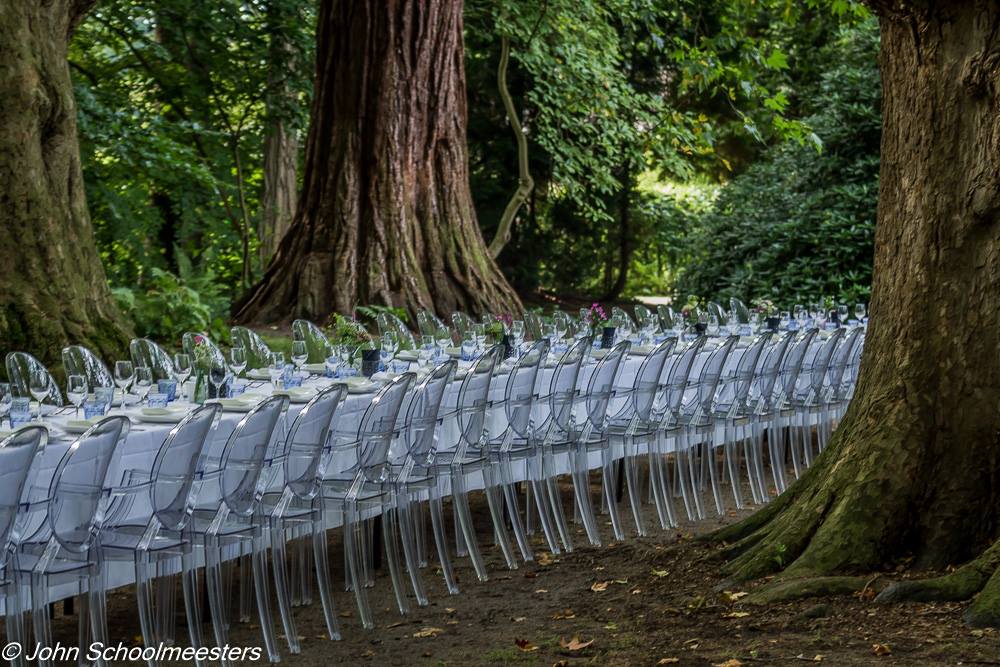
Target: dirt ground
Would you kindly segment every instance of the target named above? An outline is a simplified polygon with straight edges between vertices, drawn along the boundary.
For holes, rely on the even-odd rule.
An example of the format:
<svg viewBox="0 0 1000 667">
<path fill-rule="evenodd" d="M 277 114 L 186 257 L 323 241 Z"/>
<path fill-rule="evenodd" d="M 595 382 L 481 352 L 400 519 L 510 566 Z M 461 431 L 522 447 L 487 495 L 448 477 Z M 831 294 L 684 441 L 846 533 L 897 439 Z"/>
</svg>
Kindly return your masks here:
<svg viewBox="0 0 1000 667">
<path fill-rule="evenodd" d="M 360 628 L 352 594 L 345 591 L 339 538 L 331 536 L 335 594 L 344 640 L 334 643 L 325 638 L 320 601 L 295 610 L 303 652 L 292 656 L 279 633 L 282 662 L 294 665 L 508 665 L 761 665 L 818 662 L 834 665 L 1000 665 L 1000 632 L 968 629 L 961 623 L 962 604 L 875 604 L 869 596 L 835 597 L 756 607 L 739 602 L 747 587 L 725 587 L 710 549 L 692 538 L 696 535 L 737 519 L 742 514 L 731 510 L 725 516 L 667 532 L 654 529 L 655 511 L 645 507 L 650 536 L 592 548 L 579 528 L 574 552 L 552 557 L 536 535 L 536 561 L 509 572 L 492 543 L 488 515 L 481 503 L 474 508 L 490 576 L 486 583 L 478 583 L 466 558 L 455 561 L 461 594 L 448 595 L 433 560 L 423 573 L 431 604 L 423 609 L 415 605 L 407 618 L 397 614 L 387 573 L 379 569 L 370 592 L 377 628 L 370 632 Z M 140 643 L 132 589 L 121 589 L 108 596 L 112 642 Z M 231 645 L 262 646 L 256 615 L 253 622 L 232 626 Z M 76 618 L 63 616 L 61 606 L 55 623 L 56 637 L 66 645 L 76 645 Z M 178 635 L 185 637 L 184 619 L 178 618 Z M 610 542 L 610 525 L 604 525 L 604 538 Z M 212 628 L 204 625 L 207 642 Z"/>
</svg>

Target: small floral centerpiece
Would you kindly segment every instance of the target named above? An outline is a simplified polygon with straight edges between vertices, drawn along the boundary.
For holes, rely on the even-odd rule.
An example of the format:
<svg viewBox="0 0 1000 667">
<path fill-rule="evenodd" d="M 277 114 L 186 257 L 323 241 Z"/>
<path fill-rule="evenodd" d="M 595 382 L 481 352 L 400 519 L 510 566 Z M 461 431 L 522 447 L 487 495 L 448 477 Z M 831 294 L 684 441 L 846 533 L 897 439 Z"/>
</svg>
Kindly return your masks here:
<svg viewBox="0 0 1000 667">
<path fill-rule="evenodd" d="M 760 320 L 764 322 L 767 328 L 773 331 L 777 330 L 780 323 L 777 306 L 772 300 L 765 298 L 757 298 L 752 301 L 753 310 Z"/>
<path fill-rule="evenodd" d="M 508 313 L 495 314 L 486 325 L 485 332 L 488 337 L 493 344 L 503 345 L 503 359 L 509 357 L 512 353 L 512 346 L 509 335 L 513 321 L 513 317 Z"/>
<path fill-rule="evenodd" d="M 702 304 L 698 296 L 694 295 L 689 295 L 685 304 L 681 307 L 680 312 L 682 318 L 687 325 L 696 327 L 699 323 L 699 316 Z"/>
<path fill-rule="evenodd" d="M 600 334 L 601 339 L 601 349 L 608 349 L 614 345 L 616 327 L 608 314 L 606 309 L 599 303 L 592 303 L 585 316 L 585 321 L 590 327 L 594 336 Z"/>
<path fill-rule="evenodd" d="M 349 317 L 338 313 L 333 313 L 327 323 L 326 328 L 328 337 L 333 345 L 339 345 L 346 346 L 350 351 L 350 357 L 352 364 L 360 355 L 361 359 L 361 373 L 369 376 L 377 370 L 379 363 L 379 351 L 373 337 L 359 320 L 353 316 Z"/>
<path fill-rule="evenodd" d="M 199 334 L 194 336 L 193 355 L 194 388 L 192 394 L 192 401 L 197 404 L 203 404 L 209 397 L 210 382 L 209 377 L 212 369 L 213 361 L 212 350 L 206 337 Z"/>
</svg>

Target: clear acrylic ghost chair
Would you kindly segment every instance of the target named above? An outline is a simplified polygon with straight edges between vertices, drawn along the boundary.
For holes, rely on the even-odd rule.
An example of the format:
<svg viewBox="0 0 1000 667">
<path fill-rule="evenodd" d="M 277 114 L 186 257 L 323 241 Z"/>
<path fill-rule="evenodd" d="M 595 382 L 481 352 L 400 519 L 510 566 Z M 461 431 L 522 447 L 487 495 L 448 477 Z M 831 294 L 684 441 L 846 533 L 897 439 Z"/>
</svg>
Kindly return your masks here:
<svg viewBox="0 0 1000 667">
<path fill-rule="evenodd" d="M 818 333 L 818 329 L 812 328 L 805 331 L 794 340 L 782 363 L 775 389 L 777 394 L 774 398 L 774 418 L 768 432 L 769 452 L 773 477 L 778 493 L 783 493 L 787 487 L 785 476 L 785 465 L 787 456 L 790 451 L 795 478 L 799 477 L 801 473 L 799 457 L 799 430 L 796 426 L 796 411 L 794 404 L 797 394 L 796 390 L 806 357 Z"/>
<path fill-rule="evenodd" d="M 292 611 L 293 601 L 286 548 L 287 540 L 303 529 L 310 538 L 316 574 L 327 632 L 331 640 L 340 640 L 340 631 L 332 598 L 327 548 L 325 505 L 322 498 L 320 481 L 324 475 L 332 423 L 348 388 L 343 384 L 334 384 L 314 396 L 299 413 L 288 430 L 288 435 L 276 448 L 277 456 L 268 463 L 279 476 L 271 488 L 278 487 L 280 491 L 265 493 L 262 500 L 264 513 L 269 517 L 272 565 L 282 625 L 291 653 L 298 654 L 301 648 Z"/>
<path fill-rule="evenodd" d="M 153 381 L 174 379 L 174 372 L 173 363 L 169 354 L 155 342 L 146 338 L 132 339 L 129 346 L 131 359 L 135 367 L 147 367 L 151 369 Z"/>
<path fill-rule="evenodd" d="M 200 544 L 204 554 L 206 586 L 214 634 L 218 648 L 228 643 L 228 627 L 222 568 L 223 560 L 249 550 L 259 619 L 267 653 L 271 663 L 280 659 L 271 615 L 267 561 L 266 522 L 261 501 L 269 478 L 263 474 L 267 454 L 276 427 L 287 407 L 288 399 L 282 396 L 274 396 L 260 402 L 239 421 L 227 440 L 220 457 L 203 457 L 203 488 L 188 529 L 196 545 Z"/>
<path fill-rule="evenodd" d="M 246 327 L 235 326 L 230 329 L 233 346 L 241 346 L 246 350 L 247 366 L 248 370 L 266 368 L 270 362 L 272 353 L 269 347 L 256 332 Z"/>
<path fill-rule="evenodd" d="M 112 376 L 104 362 L 85 346 L 69 346 L 62 349 L 63 364 L 67 375 L 81 375 L 87 378 L 88 385 L 92 388 L 97 387 L 114 387 Z"/>
<path fill-rule="evenodd" d="M 302 319 L 293 320 L 292 326 L 293 338 L 305 342 L 308 356 L 307 363 L 322 363 L 333 354 L 333 347 L 325 333 L 316 325 L 310 321 Z"/>
<path fill-rule="evenodd" d="M 457 361 L 448 360 L 434 368 L 417 386 L 412 394 L 406 413 L 402 420 L 401 444 L 405 450 L 392 457 L 393 505 L 398 515 L 404 555 L 416 598 L 421 606 L 428 604 L 419 569 L 422 565 L 423 533 L 421 498 L 426 495 L 430 509 L 433 535 L 443 576 L 449 593 L 457 595 L 458 591 L 447 543 L 442 498 L 447 490 L 443 488 L 444 477 L 435 474 L 432 469 L 437 449 L 437 436 L 442 402 L 448 387 L 455 375 Z"/>
<path fill-rule="evenodd" d="M 706 306 L 706 309 L 710 317 L 714 316 L 720 325 L 725 325 L 728 321 L 728 315 L 721 305 L 715 302 L 709 301 Z"/>
<path fill-rule="evenodd" d="M 741 447 L 745 452 L 749 452 L 749 430 L 751 415 L 750 394 L 756 375 L 760 359 L 772 336 L 771 332 L 765 332 L 756 337 L 740 356 L 732 373 L 726 375 L 721 383 L 711 408 L 711 416 L 714 422 L 711 435 L 712 447 L 709 465 L 715 466 L 715 450 L 722 448 L 725 470 L 731 485 L 734 499 L 737 509 L 744 509 L 745 505 L 742 494 L 739 456 Z M 754 478 L 751 473 L 750 481 L 754 503 L 760 503 Z M 717 507 L 722 505 L 721 493 L 715 498 Z M 752 462 L 748 461 L 748 470 L 752 470 Z M 713 494 L 721 491 L 713 486 Z"/>
<path fill-rule="evenodd" d="M 421 335 L 434 336 L 440 327 L 445 327 L 444 323 L 433 313 L 429 310 L 421 309 L 417 314 L 417 322 L 418 330 Z"/>
<path fill-rule="evenodd" d="M 637 534 L 641 536 L 646 534 L 642 516 L 638 461 L 641 454 L 639 445 L 640 441 L 646 444 L 650 483 L 659 520 L 663 529 L 676 524 L 670 498 L 665 495 L 666 481 L 663 477 L 663 457 L 658 447 L 658 432 L 662 419 L 655 409 L 657 396 L 661 390 L 665 365 L 677 342 L 676 338 L 667 338 L 652 349 L 643 359 L 631 386 L 616 388 L 616 398 L 625 399 L 616 413 L 611 416 L 607 430 L 613 459 L 623 466 L 630 507 Z M 609 506 L 609 511 L 618 511 Z"/>
<path fill-rule="evenodd" d="M 412 333 L 404 322 L 399 317 L 392 313 L 383 311 L 379 313 L 376 319 L 380 335 L 388 331 L 394 331 L 398 337 L 401 349 L 408 349 L 413 350 L 417 348 L 416 342 Z"/>
<path fill-rule="evenodd" d="M 519 508 L 517 487 L 519 480 L 514 471 L 515 465 L 533 466 L 541 470 L 541 451 L 533 445 L 532 437 L 535 431 L 534 411 L 538 397 L 536 387 L 539 368 L 548 355 L 549 341 L 544 339 L 535 342 L 519 357 L 507 378 L 503 400 L 489 403 L 491 409 L 503 409 L 507 425 L 504 431 L 491 439 L 488 445 L 493 465 L 499 472 L 503 489 L 504 500 L 518 547 L 525 562 L 534 560 L 525 525 Z M 540 513 L 544 511 L 544 499 L 536 493 L 535 498 Z M 559 553 L 558 543 L 554 542 L 549 544 L 553 553 Z"/>
<path fill-rule="evenodd" d="M 9 380 L 14 394 L 21 397 L 30 397 L 30 378 L 32 372 L 41 371 L 48 375 L 49 392 L 45 400 L 52 405 L 61 406 L 65 405 L 57 383 L 42 363 L 29 353 L 21 352 L 11 352 L 6 355 L 5 363 Z"/>
<path fill-rule="evenodd" d="M 652 315 L 651 309 L 641 304 L 636 304 L 633 309 L 636 323 L 641 327 Z"/>
<path fill-rule="evenodd" d="M 739 324 L 748 324 L 750 321 L 750 314 L 749 310 L 743 301 L 733 296 L 730 300 L 730 311 L 736 313 Z"/>
<path fill-rule="evenodd" d="M 633 331 L 634 331 L 636 327 L 636 323 L 633 317 L 629 313 L 618 306 L 614 306 L 611 310 L 612 318 L 616 319 L 621 318 L 625 321 L 631 323 Z"/>
<path fill-rule="evenodd" d="M 840 409 L 844 402 L 842 387 L 844 377 L 855 350 L 860 343 L 862 330 L 860 326 L 849 330 L 843 336 L 831 359 L 827 372 L 827 380 L 822 392 L 820 403 L 820 416 L 817 428 L 818 434 L 819 451 L 824 450 L 832 435 L 834 421 L 839 418 Z"/>
<path fill-rule="evenodd" d="M 601 541 L 590 490 L 590 454 L 595 451 L 601 454 L 602 491 L 609 507 L 615 539 L 623 541 L 624 537 L 616 502 L 617 492 L 612 453 L 606 431 L 608 424 L 608 411 L 615 396 L 615 385 L 621 363 L 631 347 L 630 341 L 623 341 L 610 350 L 597 364 L 593 370 L 578 409 L 579 415 L 576 419 L 582 427 L 575 428 L 566 442 L 552 445 L 556 452 L 563 450 L 569 453 L 575 505 L 591 545 L 600 547 Z"/>
<path fill-rule="evenodd" d="M 578 384 L 581 365 L 592 347 L 592 337 L 586 336 L 573 343 L 559 359 L 549 382 L 547 392 L 539 396 L 539 402 L 548 408 L 548 412 L 536 428 L 533 438 L 534 444 L 540 451 L 541 467 L 529 466 L 529 489 L 535 498 L 543 531 L 550 546 L 555 545 L 557 535 L 566 551 L 572 551 L 573 546 L 558 487 L 558 462 L 554 445 L 568 440 L 575 436 L 574 412 L 580 395 Z"/>
<path fill-rule="evenodd" d="M 191 647 L 202 647 L 197 567 L 192 536 L 187 531 L 199 488 L 198 467 L 205 448 L 217 426 L 222 407 L 217 404 L 206 404 L 195 409 L 170 430 L 160 447 L 150 469 L 125 470 L 119 485 L 111 490 L 114 499 L 99 540 L 104 561 L 128 561 L 134 566 L 137 605 L 144 646 L 151 647 L 173 641 L 174 603 L 174 580 L 172 567 L 179 565 Z M 136 501 L 148 504 L 149 512 L 132 513 Z"/>
<path fill-rule="evenodd" d="M 658 305 L 656 309 L 660 322 L 661 329 L 664 331 L 669 331 L 673 326 L 675 317 L 673 309 L 669 306 L 665 305 Z"/>
<path fill-rule="evenodd" d="M 367 576 L 367 557 L 362 523 L 380 513 L 388 566 L 398 606 L 401 612 L 408 611 L 408 606 L 402 584 L 395 535 L 395 514 L 390 508 L 392 478 L 388 452 L 397 433 L 397 419 L 404 398 L 415 378 L 414 373 L 404 373 L 381 388 L 365 411 L 357 431 L 334 430 L 334 442 L 330 447 L 330 460 L 323 465 L 327 471 L 320 481 L 324 502 L 329 510 L 339 512 L 342 520 L 348 580 L 355 596 L 361 622 L 365 629 L 374 629 L 374 622 L 366 590 Z"/>
<path fill-rule="evenodd" d="M 540 316 L 535 311 L 524 311 L 523 319 L 528 340 L 537 341 L 542 339 L 542 324 Z"/>
<path fill-rule="evenodd" d="M 693 388 L 694 393 L 693 400 L 682 408 L 682 419 L 692 485 L 694 502 L 699 520 L 706 518 L 701 496 L 701 489 L 704 485 L 706 468 L 718 514 L 723 515 L 717 468 L 715 464 L 713 443 L 714 429 L 713 407 L 715 403 L 717 390 L 728 359 L 739 340 L 739 336 L 728 336 L 714 349 L 708 354 Z M 695 468 L 694 447 L 699 447 L 699 466 Z"/>
<path fill-rule="evenodd" d="M 195 332 L 187 332 L 182 335 L 182 348 L 185 354 L 189 355 L 191 362 L 194 363 L 196 359 L 196 348 L 202 347 L 207 350 L 214 363 L 222 365 L 226 363 L 225 356 L 215 343 L 205 333 Z M 249 349 L 247 353 L 249 356 Z"/>
<path fill-rule="evenodd" d="M 812 465 L 814 452 L 813 447 L 812 428 L 816 426 L 817 444 L 820 449 L 825 445 L 823 424 L 824 412 L 824 397 L 828 371 L 834 355 L 845 333 L 845 329 L 839 328 L 831 332 L 828 338 L 820 343 L 809 365 L 802 368 L 806 380 L 804 392 L 799 393 L 795 400 L 795 410 L 799 423 L 803 457 L 802 462 L 807 469 Z"/>
<path fill-rule="evenodd" d="M 465 313 L 460 311 L 458 311 L 452 314 L 452 322 L 455 330 L 459 337 L 460 341 L 465 339 L 466 335 L 471 332 L 475 323 L 471 317 Z"/>
<path fill-rule="evenodd" d="M 130 424 L 126 416 L 104 418 L 73 442 L 59 461 L 49 485 L 45 520 L 20 545 L 17 555 L 18 586 L 31 591 L 32 622 L 36 644 L 45 647 L 53 647 L 49 616 L 50 592 L 58 586 L 76 585 L 79 593 L 79 646 L 85 647 L 96 641 L 108 646 L 105 588 L 105 569 L 98 541 L 108 504 L 108 495 L 105 488 L 107 474 L 117 449 L 128 435 Z M 39 664 L 46 667 L 50 661 L 39 658 Z M 31 499 L 32 505 L 43 500 Z"/>
<path fill-rule="evenodd" d="M 454 435 L 437 450 L 431 471 L 440 476 L 447 476 L 450 482 L 458 532 L 459 553 L 466 552 L 480 581 L 486 581 L 488 577 L 479 547 L 468 501 L 469 483 L 474 476 L 481 476 L 494 531 L 495 542 L 500 548 L 508 568 L 517 568 L 502 512 L 501 485 L 489 456 L 489 438 L 487 430 L 487 414 L 491 383 L 501 352 L 501 346 L 492 346 L 469 368 L 459 388 L 456 407 L 442 413 L 443 433 Z"/>
<path fill-rule="evenodd" d="M 48 432 L 46 427 L 36 425 L 23 428 L 0 441 L 0 549 L 0 583 L 3 587 L 5 603 L 7 640 L 25 646 L 26 638 L 24 623 L 24 611 L 27 601 L 17 578 L 19 545 L 24 536 L 26 514 L 29 510 L 29 489 L 38 471 L 36 464 L 44 450 L 48 440 Z M 10 662 L 15 665 L 25 665 L 23 655 Z M 44 512 L 45 506 L 44 501 L 33 509 L 37 512 Z"/>
<path fill-rule="evenodd" d="M 750 439 L 744 450 L 752 494 L 756 503 L 767 503 L 770 497 L 766 487 L 763 456 L 763 445 L 765 428 L 772 457 L 779 449 L 775 449 L 776 441 L 780 436 L 777 420 L 779 412 L 776 408 L 776 398 L 778 394 L 775 390 L 784 361 L 796 336 L 796 332 L 792 331 L 784 334 L 764 351 L 748 398 Z M 776 482 L 775 489 L 780 488 Z"/>
</svg>

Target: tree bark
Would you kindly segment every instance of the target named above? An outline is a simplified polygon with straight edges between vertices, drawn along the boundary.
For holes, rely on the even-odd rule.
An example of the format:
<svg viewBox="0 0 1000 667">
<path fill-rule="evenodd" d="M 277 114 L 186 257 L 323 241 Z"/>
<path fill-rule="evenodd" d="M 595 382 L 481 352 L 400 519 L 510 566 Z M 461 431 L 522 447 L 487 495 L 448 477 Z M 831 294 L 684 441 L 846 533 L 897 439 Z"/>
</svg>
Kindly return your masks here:
<svg viewBox="0 0 1000 667">
<path fill-rule="evenodd" d="M 290 225 L 295 212 L 298 185 L 297 181 L 299 142 L 297 132 L 287 121 L 287 110 L 295 105 L 294 93 L 286 83 L 286 68 L 291 65 L 289 56 L 291 49 L 284 28 L 287 18 L 281 15 L 281 3 L 272 2 L 268 4 L 269 19 L 272 24 L 270 51 L 269 92 L 266 99 L 268 122 L 265 141 L 263 167 L 263 189 L 261 199 L 261 215 L 258 229 L 260 264 L 264 270 Z"/>
<path fill-rule="evenodd" d="M 783 568 L 779 580 L 876 569 L 912 553 L 915 566 L 938 568 L 962 562 L 983 550 L 989 564 L 997 563 L 996 550 L 987 547 L 998 538 L 1000 479 L 1000 181 L 1000 4 L 972 0 L 950 3 L 880 3 L 883 124 L 880 185 L 871 318 L 856 396 L 830 445 L 804 477 L 769 507 L 716 537 L 736 541 L 728 571 L 738 579 L 755 578 Z"/>
<path fill-rule="evenodd" d="M 458 308 L 475 313 L 519 310 L 519 300 L 488 253 L 476 221 L 469 188 L 465 130 L 467 119 L 463 57 L 461 0 L 352 2 L 344 0 L 323 0 L 319 11 L 316 85 L 304 167 L 304 185 L 296 215 L 263 279 L 236 308 L 236 319 L 245 322 L 276 322 L 299 316 L 322 320 L 333 311 L 349 312 L 359 303 L 382 303 L 408 309 L 430 308 L 444 314 Z"/>
<path fill-rule="evenodd" d="M 30 351 L 49 364 L 59 364 L 61 347 L 69 343 L 85 344 L 107 357 L 126 349 L 128 331 L 112 299 L 96 247 L 86 205 L 77 136 L 75 104 L 67 59 L 68 43 L 72 33 L 93 2 L 60 0 L 44 3 L 0 0 L 0 219 L 0 244 L 5 256 L 0 265 L 0 353 L 18 349 Z"/>
<path fill-rule="evenodd" d="M 632 171 L 631 164 L 627 163 L 622 167 L 622 187 L 618 199 L 618 212 L 619 216 L 617 257 L 618 263 L 618 272 L 614 282 L 610 282 L 612 260 L 609 255 L 605 276 L 606 291 L 600 300 L 605 301 L 616 301 L 627 285 L 628 273 L 632 258 L 633 247 L 632 240 L 631 217 Z"/>
</svg>

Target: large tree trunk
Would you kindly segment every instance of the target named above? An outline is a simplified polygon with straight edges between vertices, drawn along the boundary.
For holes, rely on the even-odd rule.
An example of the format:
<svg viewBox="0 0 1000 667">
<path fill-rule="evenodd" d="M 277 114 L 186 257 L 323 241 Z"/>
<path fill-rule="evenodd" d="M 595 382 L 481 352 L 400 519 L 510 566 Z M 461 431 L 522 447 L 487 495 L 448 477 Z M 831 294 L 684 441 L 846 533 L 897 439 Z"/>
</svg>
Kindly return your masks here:
<svg viewBox="0 0 1000 667">
<path fill-rule="evenodd" d="M 736 542 L 729 554 L 739 554 L 727 567 L 737 579 L 755 578 L 785 567 L 780 579 L 876 569 L 911 554 L 915 565 L 937 568 L 966 561 L 997 539 L 1000 484 L 1000 106 L 1000 4 L 968 0 L 964 2 L 879 3 L 882 36 L 883 126 L 871 326 L 867 336 L 857 395 L 827 450 L 807 474 L 769 507 L 718 536 Z M 986 583 L 999 557 L 994 547 L 953 578 L 917 586 L 895 587 L 885 598 L 920 596 L 968 597 Z M 983 593 L 969 614 L 972 622 L 994 622 L 998 596 Z M 804 589 L 785 585 L 782 595 Z"/>
<path fill-rule="evenodd" d="M 333 311 L 350 311 L 359 303 L 381 303 L 404 307 L 411 312 L 424 306 L 442 314 L 458 308 L 473 312 L 517 310 L 520 303 L 488 253 L 476 221 L 469 189 L 466 138 L 466 112 L 461 0 L 407 0 L 354 2 L 346 0 L 323 0 L 319 12 L 315 98 L 306 150 L 304 185 L 296 215 L 263 279 L 237 309 L 237 320 L 269 323 L 296 316 L 323 319 Z"/>
<path fill-rule="evenodd" d="M 127 340 L 98 255 L 86 206 L 77 135 L 76 112 L 67 58 L 68 41 L 75 27 L 93 3 L 85 0 L 55 0 L 48 3 L 0 0 L 0 247 L 5 255 L 0 265 L 0 353 L 20 348 L 34 353 L 48 363 L 58 363 L 60 348 L 70 342 L 88 345 L 106 356 L 123 351 Z"/>
</svg>

